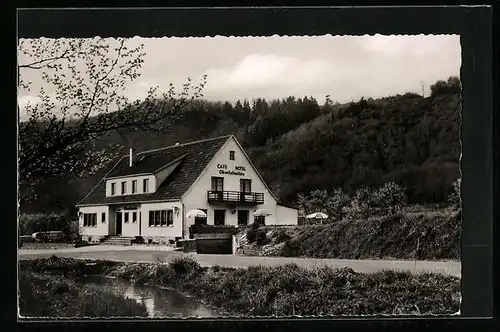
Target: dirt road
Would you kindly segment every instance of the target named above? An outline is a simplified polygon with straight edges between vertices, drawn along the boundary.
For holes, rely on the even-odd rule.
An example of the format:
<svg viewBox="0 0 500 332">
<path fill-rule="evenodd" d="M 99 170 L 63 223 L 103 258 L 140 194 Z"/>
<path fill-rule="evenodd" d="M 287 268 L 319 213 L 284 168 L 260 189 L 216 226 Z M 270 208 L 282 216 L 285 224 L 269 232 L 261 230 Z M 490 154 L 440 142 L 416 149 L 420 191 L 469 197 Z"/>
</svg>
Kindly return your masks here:
<svg viewBox="0 0 500 332">
<path fill-rule="evenodd" d="M 438 272 L 458 277 L 461 277 L 461 262 L 443 262 L 388 260 L 355 260 L 333 259 L 294 258 L 280 257 L 255 257 L 231 255 L 208 255 L 192 253 L 188 254 L 166 250 L 126 247 L 110 247 L 99 246 L 95 247 L 88 247 L 56 250 L 46 249 L 34 250 L 22 249 L 18 250 L 19 259 L 23 260 L 54 256 L 67 257 L 82 259 L 92 259 L 111 260 L 127 262 L 167 262 L 175 256 L 192 255 L 202 266 L 211 266 L 215 265 L 242 268 L 257 265 L 272 266 L 293 263 L 305 268 L 310 268 L 316 266 L 349 267 L 358 272 L 369 273 L 384 270 L 408 270 L 416 273 L 427 272 Z"/>
</svg>

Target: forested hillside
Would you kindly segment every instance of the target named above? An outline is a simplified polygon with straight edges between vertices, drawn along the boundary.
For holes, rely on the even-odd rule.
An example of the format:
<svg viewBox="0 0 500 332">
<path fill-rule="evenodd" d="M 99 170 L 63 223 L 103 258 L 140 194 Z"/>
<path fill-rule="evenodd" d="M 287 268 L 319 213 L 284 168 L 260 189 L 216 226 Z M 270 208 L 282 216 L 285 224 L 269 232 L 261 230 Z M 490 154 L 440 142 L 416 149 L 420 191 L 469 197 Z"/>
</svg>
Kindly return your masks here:
<svg viewBox="0 0 500 332">
<path fill-rule="evenodd" d="M 460 83 L 458 78 L 450 78 L 447 82 L 439 81 L 431 87 L 432 94 L 427 98 L 411 93 L 378 99 L 365 99 L 345 105 L 335 104 L 330 99 L 322 106 L 315 99 L 290 97 L 279 100 L 269 100 L 239 101 L 234 104 L 223 102 L 195 101 L 181 117 L 172 123 L 165 123 L 163 131 L 153 132 L 137 130 L 124 133 L 125 138 L 116 132 L 111 132 L 105 137 L 96 142 L 96 148 L 111 148 L 118 144 L 123 146 L 125 152 L 131 143 L 138 151 L 232 133 L 236 135 L 264 177 L 279 197 L 286 203 L 295 203 L 298 193 L 307 193 L 312 190 L 343 188 L 349 193 L 361 186 L 379 186 L 384 182 L 391 180 L 406 188 L 409 202 L 422 204 L 443 202 L 452 190 L 452 184 L 460 175 L 459 167 L 460 145 L 459 137 L 460 117 Z M 24 212 L 31 212 L 53 210 L 70 211 L 74 204 L 102 177 L 102 172 L 96 176 L 78 179 L 74 178 L 47 179 L 37 188 L 40 198 L 20 207 Z"/>
</svg>

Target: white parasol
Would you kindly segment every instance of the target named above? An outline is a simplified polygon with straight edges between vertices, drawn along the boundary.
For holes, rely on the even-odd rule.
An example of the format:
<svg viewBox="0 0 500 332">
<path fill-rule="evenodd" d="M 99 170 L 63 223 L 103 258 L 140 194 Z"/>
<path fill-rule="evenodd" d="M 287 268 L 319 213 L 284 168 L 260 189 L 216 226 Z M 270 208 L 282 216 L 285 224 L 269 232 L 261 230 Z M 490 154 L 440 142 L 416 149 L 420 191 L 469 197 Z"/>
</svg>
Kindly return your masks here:
<svg viewBox="0 0 500 332">
<path fill-rule="evenodd" d="M 320 212 L 317 212 L 310 214 L 305 217 L 308 219 L 324 219 L 329 218 L 327 217 L 329 216 L 324 213 Z"/>
<path fill-rule="evenodd" d="M 259 209 L 254 212 L 254 216 L 270 216 L 271 214 L 268 210 L 264 209 Z"/>
<path fill-rule="evenodd" d="M 195 210 L 191 210 L 187 213 L 187 217 L 189 218 L 194 217 L 200 217 L 202 218 L 207 217 L 206 213 L 204 211 L 197 209 L 193 209 Z"/>
</svg>

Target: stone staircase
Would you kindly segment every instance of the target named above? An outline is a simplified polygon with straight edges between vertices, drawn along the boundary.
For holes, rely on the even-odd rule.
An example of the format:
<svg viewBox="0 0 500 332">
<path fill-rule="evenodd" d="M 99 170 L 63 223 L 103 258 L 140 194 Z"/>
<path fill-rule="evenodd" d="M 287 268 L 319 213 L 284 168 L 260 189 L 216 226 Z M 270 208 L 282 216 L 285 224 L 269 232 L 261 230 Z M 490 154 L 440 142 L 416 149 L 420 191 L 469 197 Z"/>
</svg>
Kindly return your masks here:
<svg viewBox="0 0 500 332">
<path fill-rule="evenodd" d="M 128 237 L 118 236 L 113 235 L 113 236 L 106 236 L 100 244 L 105 245 L 130 245 L 133 243 L 131 243 L 134 238 L 135 237 Z"/>
</svg>

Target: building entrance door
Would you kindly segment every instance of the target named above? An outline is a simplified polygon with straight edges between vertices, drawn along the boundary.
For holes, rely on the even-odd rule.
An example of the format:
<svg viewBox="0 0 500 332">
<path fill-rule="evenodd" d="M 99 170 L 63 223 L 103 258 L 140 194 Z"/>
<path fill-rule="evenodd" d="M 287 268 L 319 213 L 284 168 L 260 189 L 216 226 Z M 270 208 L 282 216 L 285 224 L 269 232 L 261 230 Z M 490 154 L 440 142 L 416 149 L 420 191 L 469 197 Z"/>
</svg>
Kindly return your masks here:
<svg viewBox="0 0 500 332">
<path fill-rule="evenodd" d="M 249 211 L 247 210 L 238 210 L 238 225 L 240 226 L 244 226 L 248 225 L 249 213 Z"/>
<path fill-rule="evenodd" d="M 116 219 L 115 217 L 116 223 L 116 235 L 122 235 L 122 211 L 117 211 L 116 214 Z"/>
<path fill-rule="evenodd" d="M 214 225 L 225 225 L 225 218 L 226 210 L 214 210 Z"/>
</svg>

